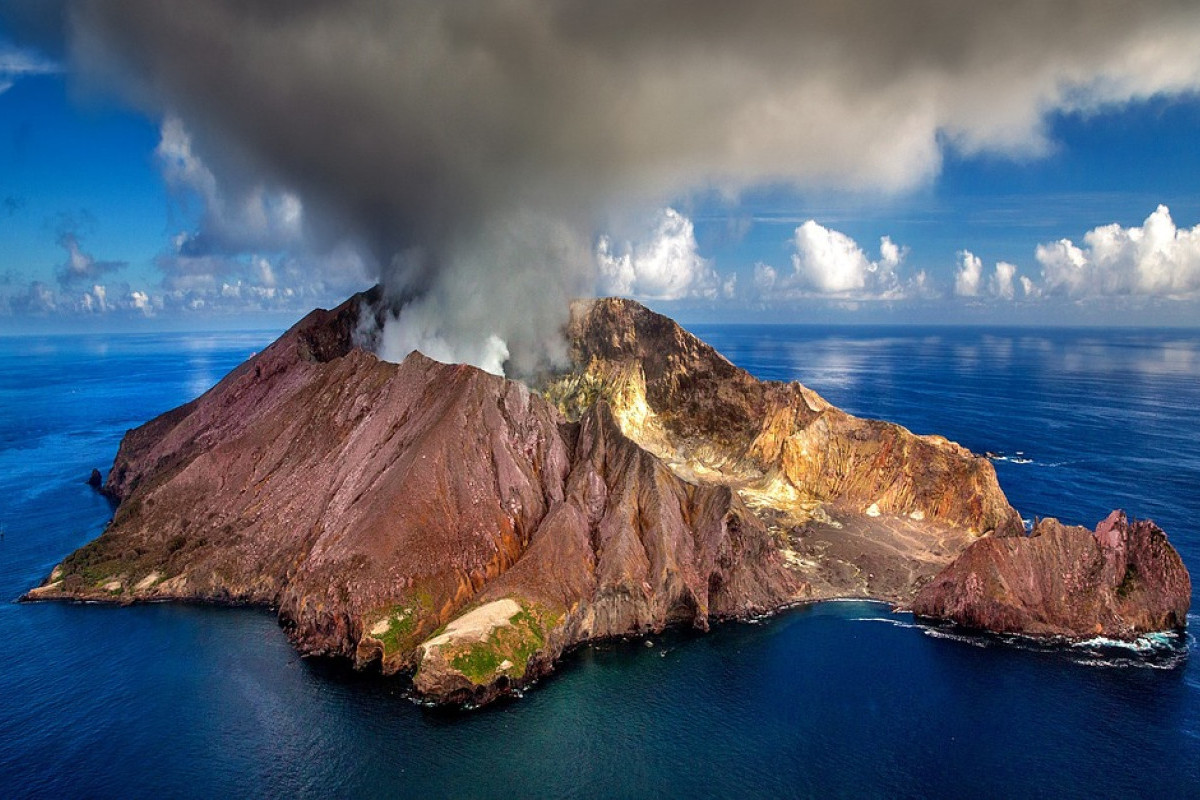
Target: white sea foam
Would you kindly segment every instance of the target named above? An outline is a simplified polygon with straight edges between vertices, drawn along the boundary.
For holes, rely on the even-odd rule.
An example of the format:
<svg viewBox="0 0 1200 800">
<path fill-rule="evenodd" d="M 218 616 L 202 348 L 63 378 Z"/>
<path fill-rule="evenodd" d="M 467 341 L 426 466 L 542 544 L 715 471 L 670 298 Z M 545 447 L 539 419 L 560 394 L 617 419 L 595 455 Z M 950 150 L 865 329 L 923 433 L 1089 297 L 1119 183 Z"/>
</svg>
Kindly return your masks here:
<svg viewBox="0 0 1200 800">
<path fill-rule="evenodd" d="M 955 641 L 967 644 L 975 647 L 984 648 L 990 646 L 989 640 L 977 635 L 958 633 L 941 629 L 928 627 L 918 626 L 921 627 L 922 633 L 933 638 Z"/>
<path fill-rule="evenodd" d="M 1125 649 L 1140 653 L 1147 653 L 1175 647 L 1179 640 L 1178 634 L 1168 631 L 1147 633 L 1131 641 L 1119 640 L 1101 636 L 1073 643 L 1071 647 L 1080 648 L 1106 648 Z"/>
<path fill-rule="evenodd" d="M 1139 639 L 1128 641 L 1113 639 L 1101 636 L 1072 643 L 1071 648 L 1104 648 L 1125 649 L 1140 653 L 1149 652 L 1154 648 L 1150 642 Z"/>
<path fill-rule="evenodd" d="M 1135 658 L 1081 658 L 1074 661 L 1077 665 L 1092 667 L 1121 668 L 1139 668 L 1161 670 L 1169 670 L 1174 669 L 1180 665 L 1182 659 L 1172 658 L 1160 660 L 1147 660 Z"/>
<path fill-rule="evenodd" d="M 862 618 L 855 618 L 851 621 L 862 622 L 875 622 L 888 624 L 896 627 L 913 629 L 923 627 L 915 623 L 891 618 L 871 617 L 866 617 Z"/>
</svg>

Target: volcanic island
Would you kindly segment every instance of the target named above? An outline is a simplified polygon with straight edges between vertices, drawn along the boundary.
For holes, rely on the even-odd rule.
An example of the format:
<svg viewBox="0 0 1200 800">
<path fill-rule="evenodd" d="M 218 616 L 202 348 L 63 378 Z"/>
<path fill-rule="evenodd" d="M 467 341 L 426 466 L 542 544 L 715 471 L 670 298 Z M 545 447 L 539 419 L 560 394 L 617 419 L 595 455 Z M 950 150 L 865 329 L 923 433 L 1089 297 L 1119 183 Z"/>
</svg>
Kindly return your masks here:
<svg viewBox="0 0 1200 800">
<path fill-rule="evenodd" d="M 575 302 L 567 329 L 571 366 L 519 383 L 466 365 L 438 363 L 415 351 L 398 364 L 378 359 L 360 333 L 389 308 L 379 286 L 332 309 L 313 312 L 198 398 L 127 433 L 101 489 L 118 505 L 103 535 L 65 558 L 25 600 L 206 602 L 270 607 L 301 654 L 349 659 L 356 668 L 410 676 L 414 697 L 434 703 L 482 704 L 517 691 L 551 671 L 566 651 L 582 643 L 768 614 L 799 604 L 837 598 L 872 599 L 968 629 L 1068 640 L 1102 636 L 1121 640 L 1186 626 L 1192 586 L 1184 564 L 1159 527 L 1115 511 L 1093 530 L 1042 519 L 1028 531 L 1000 488 L 991 462 L 950 441 L 844 413 L 801 384 L 759 381 L 668 318 L 627 299 Z"/>
</svg>

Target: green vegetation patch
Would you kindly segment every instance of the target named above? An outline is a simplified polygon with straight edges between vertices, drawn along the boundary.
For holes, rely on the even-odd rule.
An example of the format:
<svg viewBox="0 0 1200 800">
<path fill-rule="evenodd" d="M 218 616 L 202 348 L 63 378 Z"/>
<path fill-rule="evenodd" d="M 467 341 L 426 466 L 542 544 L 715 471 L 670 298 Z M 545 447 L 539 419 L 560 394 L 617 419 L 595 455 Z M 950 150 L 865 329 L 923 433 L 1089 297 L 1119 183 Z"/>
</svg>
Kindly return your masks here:
<svg viewBox="0 0 1200 800">
<path fill-rule="evenodd" d="M 107 542 L 101 537 L 71 554 L 62 562 L 64 587 L 73 590 L 94 589 L 118 577 L 120 574 L 130 572 L 132 567 L 137 566 L 137 554 L 121 554 L 134 556 L 134 561 L 119 557 L 110 552 Z"/>
<path fill-rule="evenodd" d="M 397 605 L 387 608 L 381 616 L 375 618 L 367 629 L 366 634 L 381 641 L 385 655 L 397 653 L 410 649 L 413 645 L 411 641 L 417 628 L 417 615 L 414 609 L 407 606 Z M 386 629 L 381 632 L 376 632 L 385 621 L 387 624 Z"/>
<path fill-rule="evenodd" d="M 449 658 L 449 664 L 476 685 L 489 684 L 501 674 L 523 675 L 530 658 L 545 645 L 546 626 L 544 621 L 546 615 L 539 610 L 523 610 L 509 618 L 509 624 L 496 627 L 485 641 L 467 645 Z M 502 667 L 506 661 L 510 663 L 509 667 Z"/>
<path fill-rule="evenodd" d="M 1125 573 L 1121 582 L 1116 589 L 1117 597 L 1124 600 L 1137 586 L 1138 573 L 1135 565 L 1131 563 L 1127 565 Z"/>
<path fill-rule="evenodd" d="M 389 655 L 404 653 L 413 649 L 424 637 L 420 635 L 421 621 L 432 613 L 434 601 L 430 591 L 419 588 L 413 590 L 404 602 L 385 607 L 365 616 L 364 635 L 379 640 L 382 644 L 385 657 Z"/>
</svg>

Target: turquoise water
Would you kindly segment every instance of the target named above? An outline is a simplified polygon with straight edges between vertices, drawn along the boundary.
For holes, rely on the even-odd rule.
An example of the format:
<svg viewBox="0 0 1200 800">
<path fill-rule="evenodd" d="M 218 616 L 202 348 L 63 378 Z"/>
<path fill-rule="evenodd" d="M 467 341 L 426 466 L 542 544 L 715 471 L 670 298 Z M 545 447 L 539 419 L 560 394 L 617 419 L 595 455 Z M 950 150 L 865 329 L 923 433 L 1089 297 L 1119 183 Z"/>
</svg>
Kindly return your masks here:
<svg viewBox="0 0 1200 800">
<path fill-rule="evenodd" d="M 755 624 L 722 624 L 705 636 L 676 631 L 653 640 L 582 648 L 524 698 L 471 713 L 426 710 L 405 699 L 403 682 L 354 673 L 337 663 L 300 659 L 266 611 L 159 605 L 117 608 L 83 605 L 1 603 L 0 608 L 0 797 L 257 796 L 600 797 L 689 796 L 851 797 L 1200 796 L 1200 666 L 1192 644 L 1150 656 L 1103 647 L 1047 649 L 922 629 L 877 603 L 826 603 Z M 994 451 L 1002 484 L 1019 511 L 1092 525 L 1114 505 L 1161 522 L 1195 575 L 1200 565 L 1200 333 L 698 327 L 695 331 L 759 377 L 802 380 L 847 410 L 897 421 L 919 432 L 942 432 L 978 452 Z M 112 509 L 82 483 L 93 466 L 107 470 L 123 431 L 194 396 L 272 338 L 270 334 L 0 338 L 0 598 L 10 600 L 38 581 L 62 556 L 99 533 Z"/>
</svg>

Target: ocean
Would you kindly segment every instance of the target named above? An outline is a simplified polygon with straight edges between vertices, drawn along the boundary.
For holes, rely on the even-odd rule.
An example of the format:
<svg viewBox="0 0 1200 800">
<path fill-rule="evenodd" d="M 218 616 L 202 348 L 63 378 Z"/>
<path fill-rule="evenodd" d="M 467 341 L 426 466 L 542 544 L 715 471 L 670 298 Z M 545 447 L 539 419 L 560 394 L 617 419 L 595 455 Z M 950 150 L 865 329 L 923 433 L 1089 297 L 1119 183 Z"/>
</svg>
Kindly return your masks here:
<svg viewBox="0 0 1200 800">
<path fill-rule="evenodd" d="M 925 628 L 877 603 L 833 602 L 796 609 L 756 623 L 723 623 L 704 635 L 672 630 L 646 643 L 618 641 L 580 648 L 523 697 L 471 712 L 426 709 L 405 698 L 403 681 L 353 672 L 342 663 L 299 658 L 268 611 L 163 604 L 131 607 L 12 603 L 69 552 L 101 533 L 112 507 L 83 483 L 94 466 L 106 473 L 124 431 L 199 394 L 275 335 L 243 333 L 0 338 L 0 652 L 0 797 L 933 797 L 1200 797 L 1200 659 L 1192 633 L 1180 642 L 1144 642 L 1144 652 L 1103 644 L 1050 648 Z M 939 433 L 994 458 L 1001 485 L 1021 514 L 1092 526 L 1115 506 L 1161 524 L 1200 584 L 1200 332 L 1196 331 L 694 326 L 692 330 L 759 378 L 802 381 L 848 412 L 895 421 L 919 433 Z"/>
</svg>

